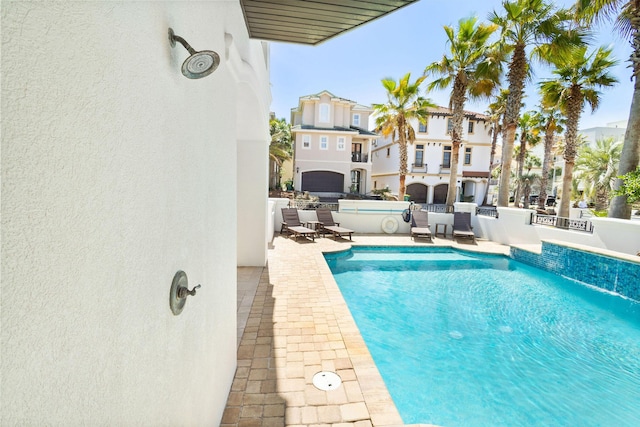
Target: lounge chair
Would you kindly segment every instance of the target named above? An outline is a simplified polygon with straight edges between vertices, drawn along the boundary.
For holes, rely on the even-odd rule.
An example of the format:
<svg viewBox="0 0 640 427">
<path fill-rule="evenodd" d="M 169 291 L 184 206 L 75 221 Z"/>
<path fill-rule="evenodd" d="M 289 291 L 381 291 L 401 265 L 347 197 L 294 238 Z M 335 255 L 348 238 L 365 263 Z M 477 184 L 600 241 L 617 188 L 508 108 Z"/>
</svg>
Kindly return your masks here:
<svg viewBox="0 0 640 427">
<path fill-rule="evenodd" d="M 432 235 L 428 221 L 428 211 L 416 210 L 412 212 L 411 227 L 410 236 L 415 240 L 416 237 L 423 237 L 432 242 Z"/>
<path fill-rule="evenodd" d="M 298 236 L 307 237 L 311 237 L 313 241 L 315 241 L 316 231 L 312 229 L 302 226 L 299 217 L 297 208 L 281 208 L 282 212 L 283 220 L 280 232 L 281 235 L 285 231 L 290 234 L 293 234 L 296 241 L 297 241 Z"/>
<path fill-rule="evenodd" d="M 472 230 L 471 221 L 471 214 L 468 212 L 454 212 L 453 237 L 468 238 L 472 240 L 475 244 L 475 235 Z"/>
<path fill-rule="evenodd" d="M 317 218 L 320 223 L 320 231 L 323 235 L 323 236 L 327 233 L 332 233 L 334 236 L 334 240 L 337 240 L 337 237 L 341 237 L 348 234 L 349 240 L 352 240 L 352 234 L 354 231 L 346 228 L 340 227 L 340 223 L 335 223 L 330 209 L 326 208 L 317 208 L 316 211 Z"/>
</svg>

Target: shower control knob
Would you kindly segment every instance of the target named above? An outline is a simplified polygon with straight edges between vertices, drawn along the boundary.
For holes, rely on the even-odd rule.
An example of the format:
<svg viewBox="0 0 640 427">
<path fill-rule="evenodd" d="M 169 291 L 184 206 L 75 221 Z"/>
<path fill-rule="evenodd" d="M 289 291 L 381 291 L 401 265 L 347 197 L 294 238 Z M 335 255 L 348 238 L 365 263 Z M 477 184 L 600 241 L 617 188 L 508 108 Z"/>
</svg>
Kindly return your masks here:
<svg viewBox="0 0 640 427">
<path fill-rule="evenodd" d="M 200 284 L 196 286 L 191 290 L 187 290 L 189 289 L 187 287 L 183 287 L 179 288 L 178 293 L 178 297 L 181 298 L 185 298 L 190 295 L 192 296 L 196 295 L 196 289 L 200 288 L 201 286 Z"/>
</svg>

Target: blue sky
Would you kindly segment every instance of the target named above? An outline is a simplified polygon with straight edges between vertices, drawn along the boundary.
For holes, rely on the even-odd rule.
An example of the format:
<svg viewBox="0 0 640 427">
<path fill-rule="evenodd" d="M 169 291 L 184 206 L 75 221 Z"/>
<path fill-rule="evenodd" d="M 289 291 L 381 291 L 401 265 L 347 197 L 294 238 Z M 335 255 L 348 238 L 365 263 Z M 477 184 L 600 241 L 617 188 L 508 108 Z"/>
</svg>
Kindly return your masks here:
<svg viewBox="0 0 640 427">
<path fill-rule="evenodd" d="M 387 77 L 398 79 L 409 71 L 414 79 L 421 75 L 427 65 L 440 59 L 447 49 L 443 24 L 456 27 L 459 19 L 475 15 L 485 22 L 491 10 L 501 11 L 501 0 L 470 1 L 466 0 L 449 0 L 442 2 L 421 0 L 413 4 L 314 47 L 273 42 L 271 46 L 271 59 L 272 109 L 278 118 L 285 118 L 289 122 L 291 109 L 297 106 L 299 97 L 327 90 L 338 96 L 366 105 L 385 102 L 386 96 L 380 80 Z M 614 88 L 604 90 L 599 110 L 592 114 L 589 107 L 585 107 L 580 124 L 581 129 L 605 125 L 611 122 L 628 119 L 633 87 L 627 61 L 631 52 L 630 44 L 614 33 L 611 23 L 598 27 L 592 46 L 613 45 L 614 55 L 620 62 L 613 72 L 620 81 Z M 549 76 L 549 70 L 539 65 L 534 65 L 534 80 L 528 84 L 525 109 L 533 109 L 538 104 L 536 80 Z M 448 106 L 449 91 L 431 92 L 426 95 L 439 105 Z M 466 109 L 483 113 L 486 109 L 487 101 L 467 102 Z M 573 0 L 557 0 L 555 4 L 569 6 Z"/>
</svg>

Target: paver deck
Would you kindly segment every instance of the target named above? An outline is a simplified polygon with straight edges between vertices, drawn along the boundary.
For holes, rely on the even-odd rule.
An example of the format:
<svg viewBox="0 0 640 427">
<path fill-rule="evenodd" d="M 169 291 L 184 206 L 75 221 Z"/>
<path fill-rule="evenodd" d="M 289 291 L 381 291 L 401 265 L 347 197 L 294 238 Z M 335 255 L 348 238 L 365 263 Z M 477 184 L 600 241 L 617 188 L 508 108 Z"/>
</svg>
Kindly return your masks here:
<svg viewBox="0 0 640 427">
<path fill-rule="evenodd" d="M 238 268 L 238 327 L 242 337 L 239 343 L 237 369 L 222 421 L 221 427 L 276 427 L 285 426 L 380 427 L 403 426 L 402 420 L 395 406 L 323 257 L 323 252 L 343 250 L 353 245 L 446 245 L 493 253 L 508 253 L 508 247 L 485 241 L 478 241 L 476 245 L 435 238 L 434 243 L 414 242 L 406 235 L 353 235 L 353 241 L 319 238 L 313 242 L 276 236 L 269 251 L 267 268 Z M 342 378 L 342 385 L 335 390 L 321 391 L 312 384 L 313 375 L 321 371 L 334 371 Z"/>
</svg>

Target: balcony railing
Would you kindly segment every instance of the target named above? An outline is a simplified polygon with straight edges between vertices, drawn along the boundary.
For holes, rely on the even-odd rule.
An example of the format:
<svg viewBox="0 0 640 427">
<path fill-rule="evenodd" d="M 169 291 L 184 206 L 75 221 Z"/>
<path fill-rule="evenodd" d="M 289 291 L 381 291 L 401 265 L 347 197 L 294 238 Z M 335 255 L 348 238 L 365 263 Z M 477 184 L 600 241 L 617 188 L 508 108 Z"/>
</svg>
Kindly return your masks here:
<svg viewBox="0 0 640 427">
<path fill-rule="evenodd" d="M 426 163 L 412 163 L 411 166 L 411 171 L 414 172 L 422 172 L 427 173 L 428 167 Z"/>
<path fill-rule="evenodd" d="M 454 207 L 452 206 L 448 206 L 445 204 L 425 204 L 427 205 L 422 205 L 421 209 L 429 212 L 440 213 L 453 213 L 454 211 Z"/>
<path fill-rule="evenodd" d="M 488 216 L 491 217 L 498 218 L 499 216 L 497 209 L 494 207 L 476 207 L 476 215 Z"/>
<path fill-rule="evenodd" d="M 353 152 L 351 155 L 351 162 L 360 163 L 367 163 L 368 161 L 368 154 L 363 154 L 359 152 Z"/>
<path fill-rule="evenodd" d="M 591 233 L 593 232 L 593 224 L 588 220 L 570 219 L 572 218 L 559 217 L 551 215 L 539 215 L 532 212 L 531 223 L 533 225 L 543 225 L 550 226 L 562 229 L 586 232 Z"/>
<path fill-rule="evenodd" d="M 439 173 L 450 173 L 450 164 L 441 164 Z"/>
</svg>

